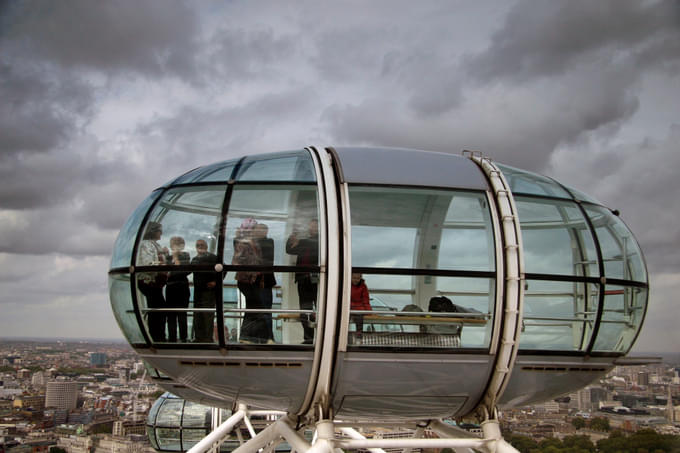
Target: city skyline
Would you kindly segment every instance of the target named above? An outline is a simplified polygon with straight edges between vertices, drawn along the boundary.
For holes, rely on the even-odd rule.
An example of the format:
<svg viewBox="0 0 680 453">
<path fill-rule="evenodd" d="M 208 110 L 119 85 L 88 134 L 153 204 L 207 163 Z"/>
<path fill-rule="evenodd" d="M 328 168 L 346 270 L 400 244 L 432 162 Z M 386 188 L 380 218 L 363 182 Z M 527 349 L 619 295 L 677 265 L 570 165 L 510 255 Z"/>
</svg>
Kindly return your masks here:
<svg viewBox="0 0 680 453">
<path fill-rule="evenodd" d="M 680 343 L 676 298 L 680 291 L 680 184 L 674 176 L 680 162 L 677 144 L 680 140 L 680 33 L 678 4 L 670 1 L 532 2 L 429 2 L 415 9 L 410 2 L 256 4 L 245 2 L 202 5 L 148 1 L 139 3 L 83 2 L 73 0 L 47 5 L 27 0 L 0 7 L 0 99 L 0 159 L 0 333 L 3 337 L 84 338 L 123 340 L 109 305 L 106 275 L 113 243 L 126 218 L 154 188 L 197 166 L 249 154 L 322 145 L 394 146 L 458 153 L 465 149 L 479 150 L 496 161 L 552 176 L 616 209 L 640 242 L 650 275 L 651 297 L 646 322 L 633 351 L 678 351 Z"/>
</svg>

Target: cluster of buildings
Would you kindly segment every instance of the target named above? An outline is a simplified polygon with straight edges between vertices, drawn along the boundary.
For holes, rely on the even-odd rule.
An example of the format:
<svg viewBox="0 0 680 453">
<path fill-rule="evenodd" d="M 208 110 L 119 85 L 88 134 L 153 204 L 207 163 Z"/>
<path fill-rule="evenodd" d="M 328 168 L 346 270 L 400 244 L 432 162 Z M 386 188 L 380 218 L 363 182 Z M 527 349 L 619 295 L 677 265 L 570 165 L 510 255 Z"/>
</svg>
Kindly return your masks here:
<svg viewBox="0 0 680 453">
<path fill-rule="evenodd" d="M 602 422 L 591 423 L 596 419 L 605 419 L 610 431 L 616 429 L 629 433 L 642 429 L 651 428 L 662 434 L 680 435 L 680 366 L 671 366 L 667 364 L 653 364 L 655 365 L 617 367 L 604 379 L 571 394 L 555 400 L 532 406 L 502 411 L 502 423 L 504 432 L 528 436 L 538 440 L 549 437 L 561 437 L 577 434 L 587 434 L 595 441 L 608 436 L 608 431 L 602 429 Z M 581 424 L 574 419 L 582 419 Z"/>
<path fill-rule="evenodd" d="M 114 343 L 3 341 L 0 345 L 0 453 L 41 453 L 56 448 L 72 453 L 129 453 L 145 451 L 153 452 L 146 435 L 146 414 L 160 392 L 156 386 L 145 381 L 146 372 L 142 363 L 126 343 Z"/>
<path fill-rule="evenodd" d="M 146 419 L 150 407 L 163 391 L 145 380 L 146 370 L 132 349 L 125 343 L 46 342 L 24 341 L 0 341 L 0 453 L 154 453 L 147 435 Z M 581 434 L 587 434 L 595 441 L 609 434 L 593 421 L 605 419 L 609 428 L 631 432 L 650 427 L 661 433 L 680 434 L 680 368 L 664 364 L 618 367 L 604 379 L 573 394 L 541 404 L 501 412 L 502 427 L 506 434 L 520 434 L 536 439 Z"/>
</svg>

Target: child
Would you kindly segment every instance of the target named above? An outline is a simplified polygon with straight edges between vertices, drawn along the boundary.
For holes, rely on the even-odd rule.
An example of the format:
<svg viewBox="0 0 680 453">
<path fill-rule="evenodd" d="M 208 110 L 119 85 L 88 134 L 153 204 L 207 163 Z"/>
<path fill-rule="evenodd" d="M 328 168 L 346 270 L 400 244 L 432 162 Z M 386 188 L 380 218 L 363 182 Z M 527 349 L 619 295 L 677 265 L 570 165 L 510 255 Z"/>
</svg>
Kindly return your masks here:
<svg viewBox="0 0 680 453">
<path fill-rule="evenodd" d="M 355 310 L 370 311 L 371 309 L 368 290 L 361 273 L 352 273 L 351 282 L 352 283 L 351 290 L 351 310 Z M 350 320 L 355 323 L 356 326 L 357 338 L 361 338 L 363 330 L 363 315 L 357 314 L 350 316 Z"/>
</svg>

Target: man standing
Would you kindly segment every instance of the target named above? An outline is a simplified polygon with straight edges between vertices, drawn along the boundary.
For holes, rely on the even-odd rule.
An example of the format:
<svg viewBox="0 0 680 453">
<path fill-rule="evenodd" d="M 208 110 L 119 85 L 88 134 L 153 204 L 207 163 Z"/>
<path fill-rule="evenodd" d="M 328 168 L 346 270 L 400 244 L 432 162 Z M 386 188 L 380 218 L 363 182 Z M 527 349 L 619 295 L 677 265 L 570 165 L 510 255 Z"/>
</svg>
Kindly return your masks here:
<svg viewBox="0 0 680 453">
<path fill-rule="evenodd" d="M 318 266 L 318 220 L 312 219 L 309 224 L 307 237 L 301 238 L 297 232 L 293 232 L 287 241 L 286 246 L 286 253 L 293 255 L 297 255 L 296 266 Z M 317 297 L 317 292 L 319 276 L 318 273 L 302 272 L 296 272 L 295 279 L 298 289 L 300 308 L 303 310 L 314 310 Z M 301 320 L 304 333 L 304 339 L 303 344 L 312 344 L 314 337 L 314 330 L 311 325 L 309 316 L 305 314 L 301 316 Z"/>
<path fill-rule="evenodd" d="M 216 272 L 205 271 L 203 272 L 194 272 L 194 308 L 212 308 L 212 311 L 198 311 L 194 312 L 194 333 L 196 342 L 213 342 L 213 328 L 215 312 L 216 292 L 221 280 Z M 195 246 L 197 254 L 191 261 L 191 265 L 196 265 L 217 264 L 217 257 L 208 251 L 206 240 L 198 239 Z"/>
</svg>

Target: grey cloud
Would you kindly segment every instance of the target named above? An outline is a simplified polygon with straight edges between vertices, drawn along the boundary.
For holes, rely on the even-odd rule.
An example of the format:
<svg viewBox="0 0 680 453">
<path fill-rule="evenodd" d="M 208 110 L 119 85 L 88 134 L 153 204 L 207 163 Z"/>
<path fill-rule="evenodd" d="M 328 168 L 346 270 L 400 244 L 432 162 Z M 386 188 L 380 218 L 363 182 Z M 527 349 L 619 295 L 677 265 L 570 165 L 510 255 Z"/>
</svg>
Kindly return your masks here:
<svg viewBox="0 0 680 453">
<path fill-rule="evenodd" d="M 387 80 L 394 78 L 398 85 L 395 92 L 402 92 L 408 96 L 407 106 L 418 115 L 428 117 L 441 115 L 459 106 L 463 98 L 462 91 L 462 86 L 456 61 L 445 55 L 441 55 L 431 50 L 414 52 L 393 51 L 386 54 L 382 60 L 381 76 Z"/>
<path fill-rule="evenodd" d="M 148 0 L 140 2 L 128 2 L 120 0 L 101 2 L 91 2 L 87 0 L 70 0 L 51 3 L 36 1 L 15 2 L 5 8 L 1 27 L 4 31 L 0 36 L 13 58 L 24 58 L 28 56 L 59 65 L 64 68 L 85 69 L 110 72 L 132 71 L 152 76 L 178 75 L 184 77 L 192 77 L 194 73 L 194 59 L 198 26 L 194 10 L 181 2 L 165 2 L 158 0 Z"/>
<path fill-rule="evenodd" d="M 466 64 L 470 69 L 471 76 L 487 81 L 506 78 L 522 82 L 535 77 L 555 75 L 566 72 L 585 59 L 595 59 L 601 64 L 611 64 L 623 59 L 633 66 L 637 63 L 636 58 L 643 56 L 647 64 L 662 64 L 670 56 L 677 60 L 680 56 L 677 52 L 677 45 L 669 48 L 676 51 L 669 56 L 667 43 L 680 40 L 680 7 L 676 1 L 658 1 L 646 2 L 609 0 L 594 2 L 588 0 L 548 2 L 528 0 L 519 2 L 509 13 L 502 28 L 493 35 L 490 46 L 486 51 L 468 58 Z"/>
<path fill-rule="evenodd" d="M 291 36 L 275 36 L 271 29 L 265 30 L 251 30 L 232 28 L 228 29 L 220 29 L 211 36 L 209 44 L 210 49 L 207 53 L 206 59 L 209 63 L 207 66 L 209 71 L 214 71 L 231 82 L 242 79 L 263 78 L 286 78 L 287 74 L 282 69 L 280 64 L 292 58 L 297 51 L 295 38 Z"/>
<path fill-rule="evenodd" d="M 315 96 L 314 89 L 304 86 L 290 90 L 271 93 L 258 97 L 243 105 L 216 109 L 209 106 L 195 106 L 183 108 L 172 116 L 158 117 L 137 129 L 138 139 L 155 159 L 160 157 L 178 169 L 176 176 L 194 167 L 246 154 L 261 152 L 269 152 L 280 148 L 257 149 L 257 145 L 269 134 L 276 134 L 282 129 L 287 129 L 292 121 L 309 111 L 310 102 Z"/>
<path fill-rule="evenodd" d="M 63 145 L 76 131 L 84 116 L 91 112 L 92 94 L 89 86 L 75 79 L 67 77 L 54 77 L 56 74 L 43 66 L 35 64 L 6 64 L 0 58 L 0 100 L 0 123 L 2 130 L 0 141 L 1 158 L 21 152 L 41 152 Z"/>
<path fill-rule="evenodd" d="M 68 149 L 59 148 L 39 154 L 29 154 L 18 156 L 10 156 L 0 160 L 0 178 L 3 182 L 3 189 L 0 193 L 0 208 L 22 210 L 44 207 L 52 207 L 66 204 L 78 194 L 89 193 L 92 188 L 96 189 L 117 181 L 121 186 L 133 179 L 138 169 L 124 159 L 111 160 L 103 158 L 100 143 L 95 140 L 81 137 L 78 141 L 71 141 Z"/>
<path fill-rule="evenodd" d="M 464 102 L 456 109 L 435 117 L 409 114 L 398 99 L 370 98 L 355 105 L 335 105 L 328 108 L 323 118 L 334 138 L 340 141 L 408 147 L 458 153 L 463 149 L 480 150 L 499 161 L 526 169 L 540 171 L 548 165 L 551 153 L 559 144 L 575 142 L 589 133 L 612 133 L 638 109 L 638 98 L 625 90 L 629 85 L 629 76 L 613 70 L 597 70 L 591 68 L 557 80 L 546 81 L 531 87 L 496 87 L 479 91 L 467 90 Z"/>
</svg>

